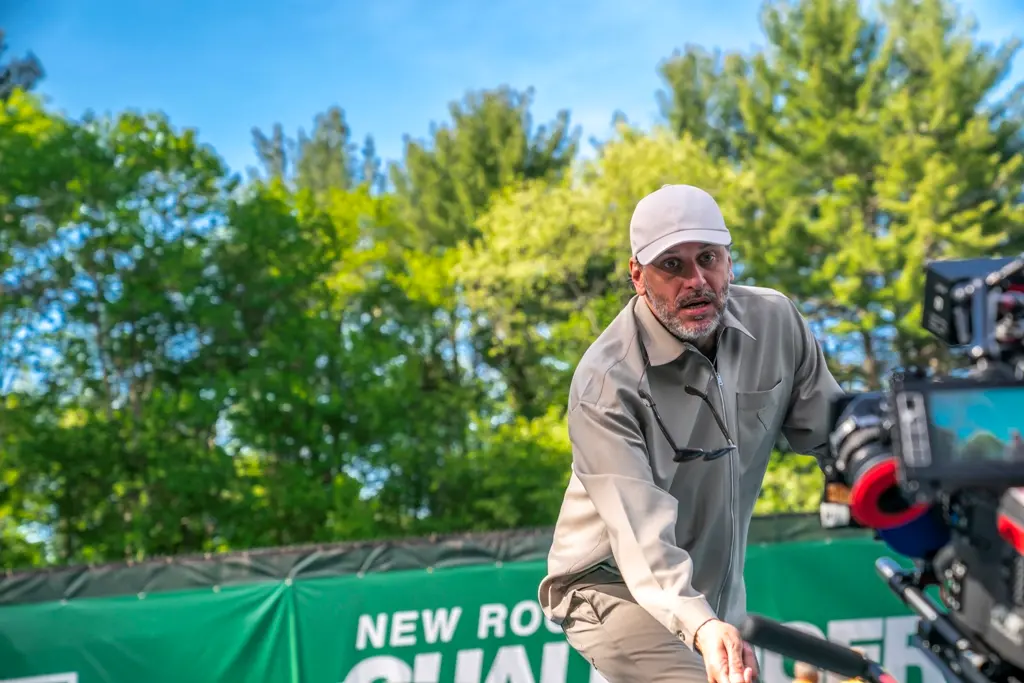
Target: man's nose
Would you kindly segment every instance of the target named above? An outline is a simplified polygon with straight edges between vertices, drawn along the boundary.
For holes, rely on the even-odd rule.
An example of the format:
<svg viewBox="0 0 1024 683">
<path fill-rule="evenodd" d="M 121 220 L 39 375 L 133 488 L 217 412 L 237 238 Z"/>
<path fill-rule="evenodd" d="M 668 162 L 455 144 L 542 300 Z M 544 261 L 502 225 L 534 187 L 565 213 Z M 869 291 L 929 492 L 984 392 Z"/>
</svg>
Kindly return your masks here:
<svg viewBox="0 0 1024 683">
<path fill-rule="evenodd" d="M 700 290 L 706 287 L 707 282 L 702 269 L 695 264 L 689 264 L 680 271 L 680 278 L 684 286 L 689 289 Z"/>
</svg>

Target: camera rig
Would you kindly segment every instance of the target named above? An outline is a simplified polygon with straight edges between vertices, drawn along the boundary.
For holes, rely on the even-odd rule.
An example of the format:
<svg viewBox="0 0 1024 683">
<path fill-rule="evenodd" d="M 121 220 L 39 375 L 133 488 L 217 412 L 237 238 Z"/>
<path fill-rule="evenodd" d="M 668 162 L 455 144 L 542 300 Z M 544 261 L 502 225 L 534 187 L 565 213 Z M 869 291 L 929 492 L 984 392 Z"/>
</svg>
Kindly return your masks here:
<svg viewBox="0 0 1024 683">
<path fill-rule="evenodd" d="M 827 454 L 821 461 L 826 480 L 821 519 L 826 526 L 852 525 L 874 529 L 878 538 L 911 562 L 901 564 L 885 556 L 876 562 L 876 571 L 894 593 L 919 618 L 915 643 L 948 679 L 980 683 L 1024 682 L 1024 367 L 1024 254 L 1014 258 L 930 262 L 926 271 L 923 328 L 951 347 L 966 347 L 971 367 L 964 375 L 932 376 L 914 369 L 894 374 L 888 392 L 847 395 L 834 405 L 834 426 Z M 895 683 L 880 665 L 852 650 L 754 615 L 743 626 L 744 637 L 751 643 L 835 673 L 879 683 Z"/>
</svg>

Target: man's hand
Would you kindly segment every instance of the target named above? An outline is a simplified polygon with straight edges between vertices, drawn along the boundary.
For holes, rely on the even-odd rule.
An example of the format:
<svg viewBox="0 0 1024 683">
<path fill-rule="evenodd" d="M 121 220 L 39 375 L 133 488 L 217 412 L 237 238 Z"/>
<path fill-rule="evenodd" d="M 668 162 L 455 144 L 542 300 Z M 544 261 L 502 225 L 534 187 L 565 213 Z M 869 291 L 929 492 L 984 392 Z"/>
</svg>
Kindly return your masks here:
<svg viewBox="0 0 1024 683">
<path fill-rule="evenodd" d="M 752 648 L 743 641 L 738 630 L 733 626 L 717 619 L 713 619 L 702 625 L 695 634 L 694 640 L 696 648 L 701 654 L 705 663 L 709 683 L 752 683 L 759 675 L 758 667 Z"/>
</svg>

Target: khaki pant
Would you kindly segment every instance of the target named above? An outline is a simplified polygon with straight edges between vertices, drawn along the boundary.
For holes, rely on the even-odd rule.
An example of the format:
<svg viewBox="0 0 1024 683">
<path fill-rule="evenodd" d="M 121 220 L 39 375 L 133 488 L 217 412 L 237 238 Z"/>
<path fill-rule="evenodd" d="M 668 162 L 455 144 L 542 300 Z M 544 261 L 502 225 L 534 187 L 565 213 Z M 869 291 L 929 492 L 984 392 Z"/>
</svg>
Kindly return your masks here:
<svg viewBox="0 0 1024 683">
<path fill-rule="evenodd" d="M 624 583 L 602 583 L 574 588 L 568 614 L 562 626 L 569 644 L 594 666 L 608 683 L 708 683 L 704 661 L 634 601 Z"/>
</svg>

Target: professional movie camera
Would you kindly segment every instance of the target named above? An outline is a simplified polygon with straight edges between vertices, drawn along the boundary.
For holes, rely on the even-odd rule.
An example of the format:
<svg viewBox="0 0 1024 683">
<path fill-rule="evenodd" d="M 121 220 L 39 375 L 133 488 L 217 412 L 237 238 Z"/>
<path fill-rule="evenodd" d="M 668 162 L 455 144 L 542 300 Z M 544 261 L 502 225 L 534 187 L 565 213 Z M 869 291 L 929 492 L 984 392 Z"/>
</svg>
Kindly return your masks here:
<svg viewBox="0 0 1024 683">
<path fill-rule="evenodd" d="M 1024 487 L 1024 430 L 1024 254 L 1016 258 L 932 262 L 926 269 L 923 327 L 951 347 L 966 347 L 972 366 L 962 375 L 935 376 L 915 369 L 894 374 L 887 392 L 847 395 L 834 407 L 835 423 L 828 454 L 822 461 L 826 484 L 822 507 L 822 524 L 869 527 L 893 550 L 913 561 L 913 569 L 905 569 L 890 558 L 879 558 L 875 568 L 895 594 L 919 617 L 916 644 L 949 679 L 978 683 L 1024 682 Z M 746 639 L 754 644 L 843 675 L 892 683 L 879 665 L 848 649 L 753 615 L 743 629 Z"/>
</svg>

